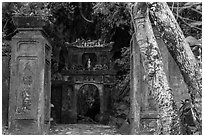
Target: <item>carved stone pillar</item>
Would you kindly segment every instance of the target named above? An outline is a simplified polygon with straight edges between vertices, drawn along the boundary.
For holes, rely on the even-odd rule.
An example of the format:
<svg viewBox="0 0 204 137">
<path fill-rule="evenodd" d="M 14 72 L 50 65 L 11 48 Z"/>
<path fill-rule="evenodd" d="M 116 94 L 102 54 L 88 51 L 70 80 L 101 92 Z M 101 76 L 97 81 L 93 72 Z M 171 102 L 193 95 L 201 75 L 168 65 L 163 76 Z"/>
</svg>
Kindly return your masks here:
<svg viewBox="0 0 204 137">
<path fill-rule="evenodd" d="M 103 85 L 98 85 L 97 87 L 99 91 L 100 99 L 100 113 L 104 113 L 104 105 L 103 92 L 103 87 L 104 89 Z"/>
<path fill-rule="evenodd" d="M 18 32 L 12 39 L 11 48 L 12 46 L 11 57 L 10 87 L 9 102 L 9 130 L 11 134 L 45 134 L 49 131 L 50 119 L 50 105 L 51 83 L 51 46 L 47 39 L 45 34 L 42 28 L 43 24 L 42 20 L 38 17 L 14 17 L 13 19 L 14 23 L 17 28 Z"/>
<path fill-rule="evenodd" d="M 140 130 L 140 101 L 141 85 L 141 79 L 140 74 L 141 76 L 140 65 L 140 54 L 138 45 L 136 43 L 135 37 L 133 37 L 133 41 L 131 45 L 130 63 L 131 70 L 130 71 L 130 90 L 131 114 L 131 118 L 130 116 L 131 122 L 131 128 L 130 130 L 131 134 L 139 134 Z"/>
<path fill-rule="evenodd" d="M 78 100 L 77 96 L 80 88 L 81 88 L 82 84 L 75 84 L 74 87 L 74 96 L 73 101 L 74 99 L 73 104 L 73 117 L 75 120 L 76 123 L 77 121 L 77 100 L 78 102 L 77 98 Z"/>
</svg>

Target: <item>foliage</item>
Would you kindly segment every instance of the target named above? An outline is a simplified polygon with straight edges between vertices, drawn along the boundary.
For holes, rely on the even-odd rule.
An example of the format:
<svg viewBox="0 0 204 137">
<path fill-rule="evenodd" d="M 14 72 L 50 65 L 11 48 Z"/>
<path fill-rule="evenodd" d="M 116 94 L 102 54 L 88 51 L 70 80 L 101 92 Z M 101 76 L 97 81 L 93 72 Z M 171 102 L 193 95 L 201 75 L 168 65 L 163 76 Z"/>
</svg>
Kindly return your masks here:
<svg viewBox="0 0 204 137">
<path fill-rule="evenodd" d="M 198 135 L 200 131 L 199 127 L 196 127 L 196 126 L 198 122 L 200 123 L 198 116 L 195 114 L 197 114 L 196 110 L 192 105 L 192 104 L 189 99 L 184 100 L 186 101 L 182 101 L 182 105 L 179 110 L 179 116 L 181 120 L 182 132 L 183 134 L 188 135 Z"/>
<path fill-rule="evenodd" d="M 196 38 L 196 39 L 200 39 L 202 35 L 202 2 L 174 2 L 172 3 L 168 3 L 170 8 L 172 11 L 183 32 L 185 36 L 189 36 L 190 35 Z"/>
<path fill-rule="evenodd" d="M 121 124 L 127 119 L 130 112 L 130 95 L 129 97 L 130 89 L 130 74 L 129 76 L 130 68 L 130 49 L 129 47 L 126 47 L 122 48 L 122 55 L 121 59 L 117 59 L 115 62 L 119 68 L 117 81 L 116 88 L 118 92 L 117 93 L 118 97 L 117 95 L 114 105 L 115 113 L 115 117 L 121 119 L 123 119 L 123 122 L 121 123 L 117 125 L 119 126 L 123 125 Z M 120 121 L 119 119 L 118 121 Z"/>
<path fill-rule="evenodd" d="M 173 3 L 168 3 L 168 4 L 174 15 L 185 36 L 186 36 L 186 40 L 189 44 L 196 58 L 199 62 L 200 68 L 203 66 L 201 66 L 202 58 L 202 2 L 171 2 Z"/>
<path fill-rule="evenodd" d="M 98 30 L 99 28 L 102 32 L 102 35 L 100 36 L 105 37 L 106 40 L 111 34 L 111 30 L 112 30 L 117 27 L 126 26 L 130 26 L 130 16 L 126 7 L 126 4 L 128 3 L 120 2 L 98 2 L 97 4 L 96 2 L 93 8 L 94 10 L 94 14 L 98 16 L 101 23 L 99 24 L 98 25 Z"/>
<path fill-rule="evenodd" d="M 2 126 L 2 134 L 5 135 L 9 135 L 8 128 L 8 126 Z"/>
<path fill-rule="evenodd" d="M 49 3 L 35 2 L 3 2 L 2 5 L 2 20 L 3 34 L 3 38 L 4 38 L 9 35 L 14 31 L 14 27 L 12 21 L 12 16 L 40 16 L 47 21 L 50 14 L 49 8 L 47 8 L 48 4 Z"/>
<path fill-rule="evenodd" d="M 130 25 L 130 16 L 126 8 L 126 3 L 120 2 L 98 2 L 100 3 L 96 3 L 93 8 L 94 9 L 94 13 L 103 18 L 103 22 L 107 23 L 110 27 L 111 28 L 113 28 L 115 26 L 120 26 L 121 24 L 126 25 Z"/>
<path fill-rule="evenodd" d="M 124 97 L 126 96 L 130 89 L 130 84 L 129 86 L 130 78 L 129 74 L 130 70 L 130 48 L 128 47 L 124 47 L 121 52 L 122 52 L 121 58 L 115 60 L 115 64 L 117 65 L 118 71 L 117 83 L 116 87 L 118 92 L 118 100 L 122 99 L 126 99 Z M 128 101 L 130 100 L 125 100 Z"/>
<path fill-rule="evenodd" d="M 7 4 L 10 5 L 14 6 L 13 7 L 11 11 L 12 13 L 12 15 L 17 16 L 41 16 L 43 18 L 47 19 L 48 15 L 49 17 L 50 12 L 48 8 L 47 9 L 48 3 L 36 2 L 21 2 L 21 3 L 4 3 L 4 6 L 7 7 Z"/>
</svg>

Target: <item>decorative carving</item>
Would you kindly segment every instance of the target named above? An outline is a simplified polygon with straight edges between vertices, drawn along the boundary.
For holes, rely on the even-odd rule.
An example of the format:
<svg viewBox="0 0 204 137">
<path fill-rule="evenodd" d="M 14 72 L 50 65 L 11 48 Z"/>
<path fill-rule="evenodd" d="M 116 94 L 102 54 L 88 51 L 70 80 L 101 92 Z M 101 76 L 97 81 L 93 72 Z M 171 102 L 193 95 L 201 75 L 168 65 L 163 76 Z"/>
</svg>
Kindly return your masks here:
<svg viewBox="0 0 204 137">
<path fill-rule="evenodd" d="M 30 106 L 31 108 L 31 102 L 30 89 L 29 87 L 25 87 L 25 88 L 22 92 L 22 96 L 23 100 L 22 103 L 22 107 L 23 111 L 27 110 L 31 110 Z"/>
<path fill-rule="evenodd" d="M 19 93 L 21 101 L 20 106 L 18 106 L 17 111 L 17 113 L 25 113 L 31 110 L 31 88 L 33 81 L 33 73 L 31 69 L 31 66 L 29 62 L 28 61 L 25 65 L 24 70 L 23 68 L 23 73 L 21 78 L 22 82 L 22 87 L 20 91 L 19 92 L 21 93 Z"/>
<path fill-rule="evenodd" d="M 33 81 L 32 74 L 33 76 L 33 72 L 31 70 L 31 64 L 30 66 L 29 62 L 27 62 L 24 69 L 24 73 L 22 79 L 25 86 L 24 90 L 22 92 L 22 99 L 23 99 L 22 103 L 22 107 L 23 111 L 27 110 L 31 110 L 31 98 L 30 96 L 31 92 L 30 94 L 31 90 L 30 92 L 31 88 L 30 87 Z"/>
<path fill-rule="evenodd" d="M 30 109 L 31 111 L 31 98 L 30 87 L 24 86 L 26 87 L 23 87 L 20 94 L 22 101 L 21 100 L 21 104 L 22 105 L 18 106 L 17 111 L 17 113 L 21 114 L 19 113 L 25 113 L 29 111 Z"/>
<path fill-rule="evenodd" d="M 83 66 L 81 65 L 72 65 L 71 68 L 71 70 L 84 70 Z"/>
<path fill-rule="evenodd" d="M 32 74 L 31 67 L 29 63 L 30 62 L 27 62 L 24 69 L 24 74 L 22 78 L 23 83 L 26 85 L 31 85 L 32 81 L 33 81 L 32 78 Z"/>
<path fill-rule="evenodd" d="M 90 41 L 91 40 L 86 41 L 82 39 L 83 40 L 77 39 L 76 42 L 75 42 L 71 44 L 67 43 L 71 46 L 79 47 L 88 48 L 99 47 L 103 47 L 108 46 L 108 45 L 104 43 L 104 42 L 100 40 Z"/>
</svg>

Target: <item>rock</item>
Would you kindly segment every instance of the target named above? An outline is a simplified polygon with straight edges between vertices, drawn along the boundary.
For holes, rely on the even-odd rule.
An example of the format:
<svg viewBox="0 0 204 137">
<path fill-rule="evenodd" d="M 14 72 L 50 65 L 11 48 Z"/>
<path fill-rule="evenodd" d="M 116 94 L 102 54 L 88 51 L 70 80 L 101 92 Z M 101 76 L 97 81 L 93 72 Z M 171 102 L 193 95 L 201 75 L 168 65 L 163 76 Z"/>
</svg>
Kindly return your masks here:
<svg viewBox="0 0 204 137">
<path fill-rule="evenodd" d="M 119 133 L 123 134 L 124 135 L 129 135 L 130 133 L 130 124 L 125 120 L 122 125 L 119 129 Z"/>
<path fill-rule="evenodd" d="M 117 127 L 121 127 L 125 120 L 126 119 L 121 118 L 117 118 L 116 125 Z"/>
<path fill-rule="evenodd" d="M 108 113 L 104 113 L 102 114 L 97 114 L 95 118 L 95 121 L 99 122 L 101 124 L 105 124 L 105 125 L 109 124 L 110 116 Z"/>
</svg>

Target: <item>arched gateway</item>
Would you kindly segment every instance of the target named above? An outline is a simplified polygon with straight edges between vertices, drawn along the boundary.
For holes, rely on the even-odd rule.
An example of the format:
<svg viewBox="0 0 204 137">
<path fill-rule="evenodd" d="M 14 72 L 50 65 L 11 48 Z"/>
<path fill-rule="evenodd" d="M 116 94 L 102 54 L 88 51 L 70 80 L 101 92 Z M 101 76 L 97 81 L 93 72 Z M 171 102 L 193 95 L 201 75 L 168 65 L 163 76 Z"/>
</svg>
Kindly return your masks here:
<svg viewBox="0 0 204 137">
<path fill-rule="evenodd" d="M 102 85 L 92 84 L 82 84 L 84 85 L 79 85 L 81 86 L 77 93 L 77 121 L 78 123 L 82 122 L 83 124 L 84 120 L 83 122 L 84 117 L 87 117 L 93 119 L 91 120 L 95 120 L 96 115 L 100 114 L 103 110 L 102 108 L 103 108 L 101 101 L 102 100 L 102 91 L 100 87 Z"/>
</svg>

